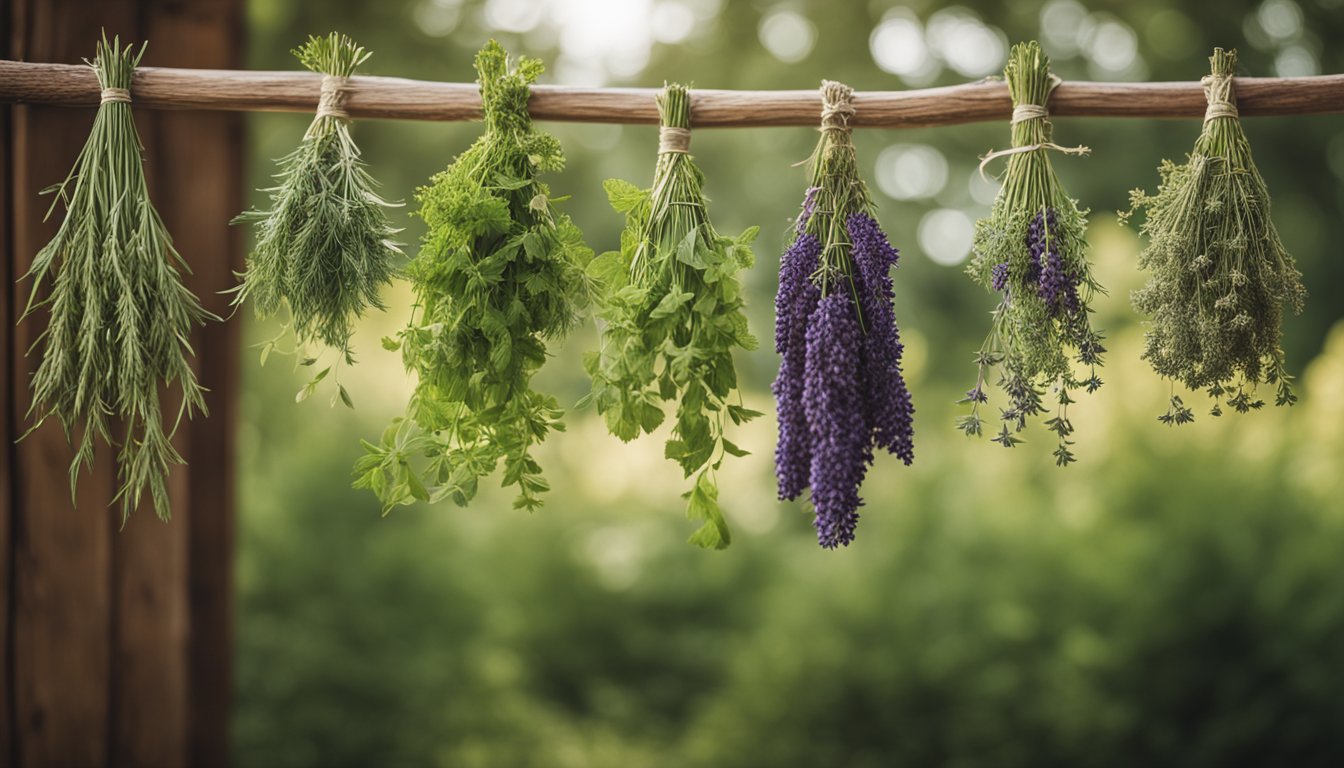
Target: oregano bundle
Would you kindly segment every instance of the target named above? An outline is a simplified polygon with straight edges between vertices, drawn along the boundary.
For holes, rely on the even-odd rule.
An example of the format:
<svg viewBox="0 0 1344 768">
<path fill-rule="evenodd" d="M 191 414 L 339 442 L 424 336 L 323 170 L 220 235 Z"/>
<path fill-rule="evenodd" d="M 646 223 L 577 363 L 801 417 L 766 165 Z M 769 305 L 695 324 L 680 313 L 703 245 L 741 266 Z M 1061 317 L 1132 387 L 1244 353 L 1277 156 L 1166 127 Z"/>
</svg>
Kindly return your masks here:
<svg viewBox="0 0 1344 768">
<path fill-rule="evenodd" d="M 1035 41 L 1012 46 L 1004 73 L 1013 101 L 1012 148 L 986 156 L 985 162 L 999 156 L 1007 156 L 1007 168 L 990 216 L 977 221 L 968 275 L 999 297 L 988 336 L 975 357 L 977 380 L 961 402 L 971 404 L 971 412 L 957 424 L 968 435 L 982 435 L 981 405 L 989 402 L 988 388 L 992 377 L 1007 398 L 1006 407 L 1000 407 L 1001 427 L 992 440 L 1009 449 L 1023 441 L 1017 435 L 1033 416 L 1052 413 L 1043 425 L 1057 436 L 1056 464 L 1062 467 L 1074 461 L 1068 406 L 1074 402 L 1071 393 L 1080 388 L 1092 393 L 1103 384 L 1097 373 L 1104 351 L 1101 335 L 1090 327 L 1091 298 L 1104 289 L 1094 280 L 1086 253 L 1086 213 L 1066 193 L 1053 168 L 1049 151 L 1085 154 L 1086 148 L 1064 148 L 1053 143 L 1046 102 L 1058 81 L 1049 71 L 1049 61 Z M 1074 362 L 1086 368 L 1087 376 L 1081 379 L 1073 369 Z"/>
<path fill-rule="evenodd" d="M 171 516 L 166 480 L 170 465 L 184 462 L 170 442 L 182 417 L 207 408 L 188 358 L 192 327 L 216 319 L 182 283 L 179 270 L 188 270 L 148 197 L 141 146 L 130 109 L 132 77 L 146 47 L 122 47 L 117 37 L 110 45 L 104 35 L 92 61 L 103 95 L 90 135 L 69 176 L 53 188 L 56 198 L 47 215 L 63 202 L 67 213 L 54 238 L 37 254 L 25 277 L 34 281 L 24 317 L 46 307 L 50 321 L 33 346 L 41 348 L 41 361 L 31 381 L 33 430 L 54 415 L 77 448 L 70 470 L 72 496 L 81 464 L 92 466 L 96 437 L 118 449 L 118 490 L 123 522 L 138 505 L 147 487 L 159 518 Z M 160 403 L 161 386 L 178 384 L 177 412 L 166 419 Z M 50 295 L 39 298 L 45 286 Z"/>
<path fill-rule="evenodd" d="M 676 420 L 664 454 L 680 465 L 686 477 L 697 476 L 687 493 L 689 518 L 704 521 L 689 541 L 704 548 L 726 548 L 731 534 L 718 503 L 716 473 L 726 455 L 742 456 L 747 454 L 724 435 L 729 421 L 739 425 L 761 414 L 743 407 L 732 355 L 734 349 L 755 349 L 757 342 L 748 330 L 738 272 L 754 263 L 751 244 L 760 229 L 754 226 L 735 238 L 718 234 L 709 220 L 702 173 L 689 153 L 690 98 L 684 85 L 666 85 L 656 98 L 661 118 L 660 145 L 652 188 L 645 191 L 626 181 L 612 179 L 604 183 L 612 207 L 627 217 L 620 250 L 601 254 L 587 269 L 598 285 L 597 314 L 604 322 L 600 350 L 586 354 L 584 363 L 593 382 L 591 397 L 611 433 L 626 442 L 658 428 L 664 420 L 664 402 L 676 402 Z"/>
<path fill-rule="evenodd" d="M 819 544 L 829 550 L 853 541 L 861 504 L 859 488 L 879 449 L 896 455 L 907 465 L 913 461 L 913 405 L 901 370 L 903 350 L 894 314 L 891 272 L 899 258 L 875 218 L 875 208 L 859 172 L 849 121 L 854 113 L 851 88 L 835 81 L 825 81 L 821 89 L 823 104 L 821 136 L 812 159 L 812 181 L 795 224 L 794 236 L 781 261 L 776 306 L 775 346 L 782 362 L 772 388 L 777 400 L 778 432 L 776 463 L 779 497 L 789 501 L 809 490 Z"/>
<path fill-rule="evenodd" d="M 306 354 L 310 346 L 329 347 L 340 353 L 335 365 L 355 362 L 350 343 L 354 323 L 369 306 L 385 309 L 378 292 L 392 280 L 401 251 L 392 238 L 399 231 L 391 226 L 384 211 L 394 205 L 382 199 L 349 132 L 350 120 L 344 109 L 346 81 L 371 54 L 347 37 L 333 32 L 325 37 L 313 37 L 292 52 L 306 68 L 323 75 L 320 105 L 298 148 L 280 160 L 276 186 L 269 188 L 270 210 L 248 210 L 235 220 L 255 223 L 257 239 L 233 302 L 236 306 L 250 300 L 259 318 L 285 313 L 285 330 L 261 347 L 262 364 L 284 336 L 291 332 L 304 365 L 314 365 L 317 359 Z M 333 368 L 327 365 L 296 395 L 298 400 L 306 399 Z M 348 392 L 337 382 L 336 397 L 351 406 Z"/>
<path fill-rule="evenodd" d="M 476 494 L 479 479 L 503 463 L 503 486 L 518 486 L 515 508 L 536 509 L 548 485 L 531 451 L 550 431 L 564 428 L 557 399 L 531 388 L 531 379 L 546 359 L 546 340 L 562 337 L 574 324 L 590 290 L 584 270 L 593 255 L 568 215 L 558 212 L 539 174 L 563 168 L 562 148 L 553 136 L 534 129 L 527 108 L 531 85 L 544 69 L 540 61 L 523 57 L 513 68 L 504 49 L 492 39 L 476 56 L 486 132 L 416 195 L 427 230 L 418 253 L 406 270 L 416 297 L 412 320 L 386 347 L 401 350 L 405 365 L 418 379 L 404 418 L 395 419 L 377 444 L 364 440 L 366 454 L 357 463 L 355 485 L 374 491 L 387 511 L 398 504 L 448 499 L 465 506 Z"/>
<path fill-rule="evenodd" d="M 1145 211 L 1141 232 L 1149 241 L 1140 258 L 1140 267 L 1150 272 L 1149 282 L 1132 297 L 1135 309 L 1151 318 L 1143 356 L 1158 374 L 1192 389 L 1205 389 L 1213 402 L 1210 415 L 1221 416 L 1223 402 L 1241 414 L 1265 405 L 1255 394 L 1258 383 L 1275 384 L 1277 406 L 1296 402 L 1280 343 L 1284 304 L 1300 312 L 1306 295 L 1294 262 L 1279 239 L 1271 217 L 1269 191 L 1252 158 L 1250 146 L 1239 120 L 1232 83 L 1236 67 L 1236 52 L 1218 48 L 1210 59 L 1212 73 L 1202 80 L 1209 104 L 1202 131 L 1184 165 L 1164 160 L 1158 169 L 1162 180 L 1154 196 L 1137 189 L 1131 193 L 1131 211 Z M 1193 421 L 1193 411 L 1173 392 L 1167 413 L 1158 418 L 1169 425 Z"/>
</svg>

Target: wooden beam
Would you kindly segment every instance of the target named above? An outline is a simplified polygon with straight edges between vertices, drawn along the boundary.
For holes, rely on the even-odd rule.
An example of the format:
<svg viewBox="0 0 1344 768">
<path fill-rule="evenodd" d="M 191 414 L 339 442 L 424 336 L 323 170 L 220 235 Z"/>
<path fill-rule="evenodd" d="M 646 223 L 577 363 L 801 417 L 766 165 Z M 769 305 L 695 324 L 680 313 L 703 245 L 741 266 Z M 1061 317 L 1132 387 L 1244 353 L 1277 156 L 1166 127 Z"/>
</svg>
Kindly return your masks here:
<svg viewBox="0 0 1344 768">
<path fill-rule="evenodd" d="M 136 74 L 132 92 L 137 106 L 167 109 L 312 112 L 316 107 L 322 77 L 308 72 L 241 71 L 142 67 Z M 856 93 L 854 126 L 894 128 L 925 127 L 1009 119 L 1012 107 L 1007 88 L 1000 80 L 919 90 Z M 1207 103 L 1197 78 L 1189 82 L 1143 83 L 1064 82 L 1053 93 L 1049 107 L 1056 116 L 1202 118 Z M 480 118 L 480 97 L 475 84 L 430 82 L 397 78 L 360 76 L 351 78 L 346 109 L 354 117 L 460 121 Z M 696 90 L 692 91 L 692 124 L 698 127 L 816 126 L 822 105 L 817 90 L 769 91 Z M 534 119 L 575 122 L 657 124 L 656 88 L 592 88 L 534 85 L 529 109 Z M 1344 113 L 1344 74 L 1291 78 L 1236 78 L 1238 107 L 1245 116 Z M 89 67 L 0 60 L 0 101 L 86 106 L 98 103 L 99 87 Z"/>
</svg>

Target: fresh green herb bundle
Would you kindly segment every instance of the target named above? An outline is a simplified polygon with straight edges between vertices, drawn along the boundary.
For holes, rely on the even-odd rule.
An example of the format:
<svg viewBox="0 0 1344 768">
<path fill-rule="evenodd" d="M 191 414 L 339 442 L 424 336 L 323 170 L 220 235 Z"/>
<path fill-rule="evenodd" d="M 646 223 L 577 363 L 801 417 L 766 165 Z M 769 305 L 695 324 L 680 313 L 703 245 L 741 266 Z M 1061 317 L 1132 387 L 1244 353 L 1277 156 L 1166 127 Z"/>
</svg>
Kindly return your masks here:
<svg viewBox="0 0 1344 768">
<path fill-rule="evenodd" d="M 49 323 L 34 346 L 42 346 L 42 359 L 32 380 L 34 429 L 54 415 L 70 437 L 73 429 L 81 428 L 70 472 L 72 494 L 81 464 L 92 465 L 96 437 L 118 448 L 118 493 L 124 522 L 148 488 L 158 517 L 166 520 L 171 513 L 165 479 L 171 464 L 184 462 L 170 441 L 183 416 L 206 406 L 188 358 L 191 327 L 218 318 L 203 309 L 195 296 L 182 284 L 179 269 L 188 270 L 148 197 L 139 138 L 132 117 L 129 88 L 144 49 L 122 48 L 118 37 L 110 45 L 104 35 L 91 62 L 102 89 L 102 100 L 89 138 L 68 178 L 54 187 L 56 203 L 65 203 L 66 216 L 53 240 L 39 252 L 26 276 L 34 281 L 24 318 L 43 306 L 49 311 Z M 166 425 L 160 402 L 160 386 L 175 382 L 180 390 L 176 416 Z M 38 298 L 48 284 L 49 296 Z"/>
<path fill-rule="evenodd" d="M 1091 297 L 1102 290 L 1091 275 L 1084 236 L 1087 214 L 1067 195 L 1053 169 L 1049 151 L 1085 154 L 1086 148 L 1064 148 L 1052 143 L 1046 103 L 1057 80 L 1049 73 L 1049 61 L 1035 41 L 1013 46 L 1004 73 L 1014 104 L 1012 148 L 986 157 L 1007 156 L 1007 170 L 990 216 L 977 222 L 968 275 L 1001 298 L 992 315 L 991 329 L 975 360 L 978 370 L 977 380 L 963 401 L 971 403 L 971 411 L 958 425 L 968 435 L 982 435 L 981 405 L 988 403 L 987 384 L 997 368 L 997 384 L 1007 397 L 1007 408 L 1000 408 L 1002 424 L 993 440 L 1007 448 L 1022 442 L 1018 435 L 1031 417 L 1054 411 L 1043 424 L 1057 436 L 1056 462 L 1060 467 L 1074 461 L 1068 407 L 1073 401 L 1071 392 L 1081 387 L 1090 393 L 1102 385 L 1096 371 L 1102 362 L 1101 335 L 1090 328 Z M 1075 362 L 1087 368 L 1087 377 L 1079 378 L 1072 367 Z"/>
<path fill-rule="evenodd" d="M 1287 405 L 1296 401 L 1280 344 L 1283 307 L 1286 303 L 1300 312 L 1306 295 L 1297 268 L 1278 237 L 1271 218 L 1269 191 L 1252 159 L 1250 147 L 1237 115 L 1232 85 L 1237 53 L 1216 49 L 1210 60 L 1213 74 L 1202 79 L 1209 105 L 1201 133 L 1184 165 L 1165 160 L 1160 166 L 1161 182 L 1155 195 L 1132 191 L 1130 213 L 1142 209 L 1146 214 L 1141 230 L 1150 242 L 1140 257 L 1140 266 L 1151 273 L 1148 284 L 1133 295 L 1134 308 L 1152 318 L 1143 356 L 1160 375 L 1194 389 L 1205 389 L 1213 401 L 1211 415 L 1222 415 L 1222 402 L 1239 412 L 1262 408 L 1265 402 L 1254 395 L 1260 382 L 1276 385 L 1276 405 Z M 1193 412 L 1173 393 L 1167 413 L 1158 418 L 1169 426 L 1193 420 Z"/>
<path fill-rule="evenodd" d="M 292 53 L 310 70 L 324 75 L 319 108 L 299 147 L 279 161 L 278 184 L 269 189 L 271 210 L 250 210 L 236 220 L 255 222 L 258 239 L 235 297 L 235 306 L 251 299 L 258 316 L 267 317 L 287 311 L 286 330 L 262 346 L 262 363 L 291 330 L 300 352 L 315 344 L 339 351 L 338 363 L 354 364 L 350 341 L 354 322 L 368 306 L 384 309 L 378 293 L 396 274 L 394 262 L 401 254 L 384 210 L 392 205 L 378 196 L 374 179 L 369 175 L 349 132 L 349 119 L 344 109 L 344 82 L 371 55 L 348 38 L 334 32 L 323 38 L 312 37 Z M 308 397 L 333 368 L 322 368 L 298 394 L 298 401 Z M 338 381 L 336 396 L 350 406 L 350 397 Z M 317 359 L 302 354 L 303 364 L 314 365 Z"/>
<path fill-rule="evenodd" d="M 593 381 L 592 398 L 612 434 L 626 441 L 654 431 L 664 420 L 663 403 L 677 402 L 676 421 L 665 449 L 666 457 L 679 463 L 686 477 L 697 476 L 687 497 L 689 517 L 705 521 L 689 540 L 704 548 L 725 548 L 731 535 L 719 506 L 715 473 L 728 453 L 739 457 L 747 453 L 724 436 L 728 420 L 738 425 L 760 414 L 742 407 L 732 355 L 734 348 L 753 349 L 758 344 L 747 328 L 738 271 L 750 267 L 755 260 L 750 245 L 759 230 L 754 226 L 735 238 L 718 235 L 709 219 L 701 172 L 688 152 L 690 119 L 689 94 L 683 85 L 668 85 L 656 97 L 661 117 L 660 147 L 651 191 L 621 180 L 608 180 L 605 185 L 612 207 L 627 216 L 620 251 L 604 253 L 590 264 L 588 272 L 599 284 L 598 314 L 605 323 L 600 351 L 588 353 L 584 363 Z"/>
<path fill-rule="evenodd" d="M 571 219 L 557 210 L 538 174 L 563 167 L 561 148 L 555 137 L 534 129 L 527 108 L 530 86 L 544 69 L 539 61 L 523 57 L 512 70 L 504 48 L 492 40 L 476 56 L 486 133 L 416 195 L 428 228 L 419 253 L 406 269 L 417 298 L 411 324 L 384 345 L 402 351 L 404 364 L 419 377 L 405 417 L 393 420 L 378 445 L 365 441 L 366 455 L 357 462 L 355 485 L 375 491 L 388 511 L 395 505 L 448 498 L 464 506 L 474 497 L 480 479 L 504 462 L 503 486 L 518 485 L 516 508 L 536 509 L 547 486 L 531 450 L 552 430 L 563 430 L 557 399 L 532 389 L 529 381 L 546 359 L 545 340 L 561 337 L 574 324 L 590 290 L 584 271 L 592 255 Z"/>
</svg>

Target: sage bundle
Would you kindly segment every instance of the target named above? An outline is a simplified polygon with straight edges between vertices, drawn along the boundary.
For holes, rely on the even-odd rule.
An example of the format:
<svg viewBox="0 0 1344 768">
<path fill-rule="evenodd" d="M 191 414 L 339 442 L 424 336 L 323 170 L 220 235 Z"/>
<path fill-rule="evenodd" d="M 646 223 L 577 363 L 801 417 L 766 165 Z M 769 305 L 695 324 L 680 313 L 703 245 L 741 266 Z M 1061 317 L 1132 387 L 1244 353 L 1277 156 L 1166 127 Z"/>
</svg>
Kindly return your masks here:
<svg viewBox="0 0 1344 768">
<path fill-rule="evenodd" d="M 664 420 L 664 402 L 676 402 L 676 419 L 664 455 L 678 463 L 687 478 L 697 476 L 685 495 L 690 519 L 704 521 L 689 541 L 704 548 L 726 548 L 731 534 L 719 505 L 716 472 L 727 455 L 742 456 L 747 454 L 724 435 L 729 421 L 739 425 L 761 414 L 743 407 L 732 355 L 734 348 L 755 349 L 757 341 L 748 331 L 739 272 L 754 263 L 751 245 L 759 229 L 754 226 L 735 238 L 719 234 L 710 222 L 701 172 L 689 153 L 690 105 L 686 87 L 667 84 L 656 97 L 661 119 L 659 152 L 651 190 L 643 190 L 626 181 L 611 179 L 604 184 L 612 207 L 626 217 L 620 250 L 601 254 L 587 269 L 598 285 L 597 314 L 604 323 L 600 350 L 587 355 L 584 362 L 593 383 L 591 397 L 611 433 L 626 442 L 658 428 Z"/>
<path fill-rule="evenodd" d="M 875 219 L 873 204 L 858 169 L 849 123 L 854 111 L 850 87 L 826 80 L 822 87 L 823 106 L 821 136 L 812 159 L 812 181 L 795 224 L 792 240 L 781 260 L 776 306 L 775 346 L 782 362 L 772 389 L 777 400 L 778 430 L 776 472 L 780 499 L 793 500 L 809 489 L 819 543 L 826 549 L 852 542 L 862 500 L 858 491 L 879 448 L 893 454 L 909 465 L 913 460 L 913 406 L 901 369 L 903 350 L 895 320 L 890 272 L 899 258 Z"/>
<path fill-rule="evenodd" d="M 1139 264 L 1150 273 L 1149 281 L 1131 297 L 1137 310 L 1151 318 L 1143 356 L 1160 376 L 1195 390 L 1204 389 L 1213 402 L 1210 415 L 1221 416 L 1223 403 L 1242 414 L 1266 404 L 1255 394 L 1260 383 L 1275 385 L 1277 406 L 1289 405 L 1296 401 L 1280 344 L 1284 305 L 1301 312 L 1306 295 L 1293 259 L 1280 241 L 1271 218 L 1269 191 L 1252 158 L 1249 143 L 1239 121 L 1232 81 L 1236 66 L 1236 52 L 1214 49 L 1210 75 L 1202 79 L 1208 105 L 1201 133 L 1183 165 L 1166 160 L 1159 167 L 1161 182 L 1155 195 L 1132 191 L 1130 213 L 1142 209 L 1146 216 L 1140 232 L 1149 240 Z M 1193 411 L 1173 391 L 1167 412 L 1158 418 L 1169 426 L 1193 421 Z"/>
<path fill-rule="evenodd" d="M 386 511 L 399 504 L 447 499 L 464 506 L 475 496 L 479 480 L 503 463 L 503 486 L 518 486 L 515 508 L 536 509 L 548 486 L 531 451 L 550 431 L 564 428 L 557 399 L 533 389 L 530 380 L 546 360 L 546 340 L 559 338 L 574 325 L 590 290 L 584 271 L 592 255 L 569 216 L 559 212 L 539 174 L 563 168 L 562 148 L 554 137 L 535 129 L 527 110 L 530 86 L 544 69 L 538 60 L 522 57 L 514 68 L 503 48 L 492 39 L 476 56 L 486 132 L 416 194 L 427 229 L 418 254 L 406 268 L 416 299 L 411 323 L 384 346 L 401 350 L 405 366 L 419 379 L 404 416 L 393 421 L 377 444 L 364 440 L 365 454 L 357 463 L 355 485 L 377 493 Z"/>
<path fill-rule="evenodd" d="M 54 238 L 39 251 L 26 275 L 33 283 L 24 318 L 44 307 L 50 320 L 33 347 L 41 347 L 41 361 L 31 381 L 33 430 L 54 415 L 76 448 L 70 471 L 72 498 L 80 466 L 91 467 L 97 438 L 118 449 L 118 494 L 124 523 L 148 489 L 157 515 L 166 521 L 171 513 L 165 478 L 171 465 L 184 463 L 170 441 L 183 417 L 207 409 L 188 357 L 192 327 L 216 319 L 183 284 L 179 270 L 189 271 L 150 201 L 143 166 L 142 149 L 130 109 L 132 76 L 145 52 L 102 37 L 92 63 L 101 88 L 101 101 L 91 133 L 67 179 L 50 189 L 56 195 L 48 216 L 63 202 L 67 213 Z M 177 383 L 176 414 L 163 414 L 159 387 Z"/>
<path fill-rule="evenodd" d="M 344 108 L 348 77 L 372 55 L 347 37 L 333 32 L 325 37 L 313 37 L 292 52 L 307 69 L 323 75 L 318 109 L 298 148 L 278 161 L 277 185 L 268 189 L 271 209 L 246 211 L 234 221 L 255 223 L 257 240 L 235 295 L 235 306 L 250 300 L 258 317 L 286 316 L 281 334 L 261 345 L 262 364 L 285 336 L 292 334 L 296 352 L 304 365 L 315 365 L 317 358 L 308 354 L 311 347 L 326 347 L 338 351 L 337 365 L 355 362 L 350 342 L 354 323 L 368 307 L 385 308 L 378 291 L 392 280 L 401 251 L 393 239 L 398 230 L 391 226 L 384 211 L 394 205 L 381 198 L 350 134 L 350 120 Z M 296 400 L 306 399 L 334 367 L 322 368 L 298 393 Z M 353 404 L 346 390 L 337 380 L 334 399 Z"/>
<path fill-rule="evenodd" d="M 1090 327 L 1091 299 L 1103 290 L 1092 275 L 1084 238 L 1087 214 L 1067 195 L 1051 164 L 1050 151 L 1086 155 L 1086 147 L 1066 148 L 1053 143 L 1046 102 L 1058 81 L 1049 71 L 1049 61 L 1035 41 L 1012 47 L 1004 73 L 1014 106 L 1011 128 L 1012 148 L 986 156 L 980 168 L 995 157 L 1007 156 L 1007 168 L 991 213 L 976 224 L 969 275 L 999 298 L 986 339 L 975 357 L 977 380 L 961 402 L 970 404 L 971 412 L 957 423 L 966 435 L 982 435 L 981 406 L 989 402 L 988 386 L 992 375 L 1007 400 L 1001 409 L 1001 426 L 992 441 L 1010 449 L 1023 441 L 1018 435 L 1032 417 L 1052 413 L 1043 425 L 1056 436 L 1055 463 L 1061 467 L 1073 462 L 1073 428 L 1067 411 L 1077 389 L 1093 392 L 1103 384 L 1098 374 L 1104 351 L 1101 335 Z M 1074 371 L 1074 363 L 1086 369 L 1085 377 Z"/>
</svg>

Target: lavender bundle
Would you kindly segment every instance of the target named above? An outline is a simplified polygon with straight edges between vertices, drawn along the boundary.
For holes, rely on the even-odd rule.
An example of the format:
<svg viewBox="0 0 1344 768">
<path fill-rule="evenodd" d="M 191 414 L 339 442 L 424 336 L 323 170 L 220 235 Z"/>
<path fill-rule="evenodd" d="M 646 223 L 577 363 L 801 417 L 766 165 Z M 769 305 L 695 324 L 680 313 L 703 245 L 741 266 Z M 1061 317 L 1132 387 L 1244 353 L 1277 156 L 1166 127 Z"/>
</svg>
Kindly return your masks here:
<svg viewBox="0 0 1344 768">
<path fill-rule="evenodd" d="M 118 448 L 118 493 L 124 521 L 138 505 L 147 487 L 158 517 L 168 519 L 170 508 L 166 479 L 171 464 L 185 463 L 171 442 L 177 425 L 194 410 L 205 411 L 203 392 L 191 368 L 189 338 L 193 327 L 217 318 L 182 284 L 181 271 L 188 271 L 149 198 L 140 143 L 131 111 L 131 83 L 143 51 L 102 38 L 91 63 L 103 92 L 90 136 L 68 178 L 51 189 L 57 194 L 48 215 L 62 202 L 67 214 L 54 238 L 37 254 L 25 277 L 34 283 L 24 317 L 45 306 L 50 320 L 34 346 L 42 347 L 42 359 L 32 379 L 33 430 L 54 415 L 70 439 L 73 428 L 82 428 L 70 470 L 72 495 L 81 464 L 92 465 L 96 438 Z M 177 382 L 176 415 L 162 413 L 160 394 Z M 42 288 L 49 285 L 50 295 L 39 299 Z"/>
<path fill-rule="evenodd" d="M 720 549 L 730 544 L 730 532 L 719 505 L 716 474 L 726 455 L 742 456 L 747 454 L 725 436 L 728 420 L 738 425 L 760 414 L 742 406 L 732 354 L 735 348 L 754 349 L 758 343 L 748 330 L 738 273 L 755 261 L 750 245 L 759 230 L 754 226 L 736 238 L 718 234 L 709 219 L 702 174 L 689 153 L 690 123 L 689 93 L 683 85 L 667 85 L 657 98 L 661 119 L 659 154 L 652 189 L 645 191 L 623 180 L 608 180 L 605 185 L 613 208 L 627 216 L 620 251 L 604 253 L 589 265 L 588 272 L 599 283 L 598 314 L 605 321 L 601 351 L 587 354 L 585 364 L 593 383 L 592 398 L 612 434 L 626 441 L 655 430 L 664 420 L 663 402 L 677 402 L 676 420 L 664 454 L 679 464 L 687 478 L 697 475 L 691 489 L 685 493 L 690 519 L 704 521 L 689 539 L 700 547 Z"/>
<path fill-rule="evenodd" d="M 992 440 L 1007 448 L 1023 442 L 1017 435 L 1032 417 L 1054 411 L 1043 424 L 1057 436 L 1056 463 L 1062 467 L 1074 461 L 1068 406 L 1074 402 L 1071 393 L 1080 387 L 1091 393 L 1103 384 L 1096 371 L 1102 362 L 1102 336 L 1090 327 L 1092 295 L 1103 291 L 1093 278 L 1085 253 L 1086 214 L 1066 194 L 1050 163 L 1049 150 L 1085 155 L 1086 148 L 1064 148 L 1052 142 L 1046 102 L 1057 80 L 1049 72 L 1049 61 L 1035 41 L 1013 46 L 1004 74 L 1013 99 L 1012 148 L 986 156 L 985 162 L 1006 155 L 1008 167 L 990 216 L 977 222 L 969 275 L 999 297 L 988 336 L 976 356 L 977 381 L 961 402 L 971 404 L 971 412 L 957 424 L 968 435 L 982 435 L 980 407 L 990 401 L 986 385 L 997 368 L 997 384 L 1007 397 L 1007 408 L 1001 408 L 1001 429 Z M 1086 366 L 1087 377 L 1079 378 L 1072 364 Z"/>
<path fill-rule="evenodd" d="M 1164 160 L 1159 169 L 1162 179 L 1157 193 L 1131 192 L 1131 213 L 1142 208 L 1147 213 L 1141 231 L 1150 242 L 1140 257 L 1140 266 L 1151 273 L 1148 284 L 1133 295 L 1134 308 L 1152 318 L 1143 356 L 1160 375 L 1194 389 L 1205 389 L 1214 402 L 1210 414 L 1220 416 L 1223 402 L 1241 414 L 1265 405 L 1254 393 L 1260 382 L 1276 385 L 1276 406 L 1296 402 L 1280 345 L 1283 305 L 1288 304 L 1300 313 L 1306 295 L 1297 268 L 1278 237 L 1271 218 L 1269 192 L 1252 159 L 1249 143 L 1239 121 L 1232 85 L 1236 64 L 1236 52 L 1216 49 L 1210 60 L 1213 73 L 1202 80 L 1209 104 L 1202 131 L 1184 165 Z M 1169 426 L 1193 421 L 1193 412 L 1173 392 L 1167 413 L 1158 418 Z"/>
<path fill-rule="evenodd" d="M 908 464 L 913 460 L 913 407 L 901 370 L 902 347 L 894 316 L 891 271 L 898 258 L 874 217 L 874 208 L 858 169 L 848 121 L 854 112 L 851 88 L 826 80 L 822 87 L 823 107 L 822 134 L 812 159 L 812 180 L 795 226 L 794 237 L 782 259 L 776 305 L 776 350 L 781 357 L 780 372 L 772 387 L 777 401 L 779 435 L 775 457 L 780 499 L 793 500 L 809 488 L 819 542 L 826 549 L 852 542 L 862 502 L 858 491 L 878 448 L 894 454 Z"/>
<path fill-rule="evenodd" d="M 284 336 L 292 332 L 302 364 L 312 366 L 318 361 L 305 351 L 312 346 L 332 348 L 340 354 L 335 364 L 355 362 L 350 343 L 355 320 L 369 307 L 384 309 L 378 290 L 391 282 L 401 250 L 392 239 L 398 231 L 387 220 L 386 209 L 393 206 L 376 194 L 377 183 L 370 176 L 351 137 L 348 116 L 344 108 L 346 81 L 371 54 L 348 38 L 333 32 L 324 38 L 312 37 L 292 53 L 311 71 L 323 74 L 321 97 L 317 113 L 298 148 L 280 160 L 276 186 L 270 189 L 271 210 L 248 210 L 234 220 L 256 223 L 257 241 L 234 297 L 235 306 L 250 300 L 260 318 L 285 312 L 287 320 L 279 336 L 261 345 L 262 364 Z M 296 400 L 305 400 L 334 368 L 327 365 L 299 391 Z M 345 388 L 337 381 L 332 401 L 353 405 Z"/>
</svg>

